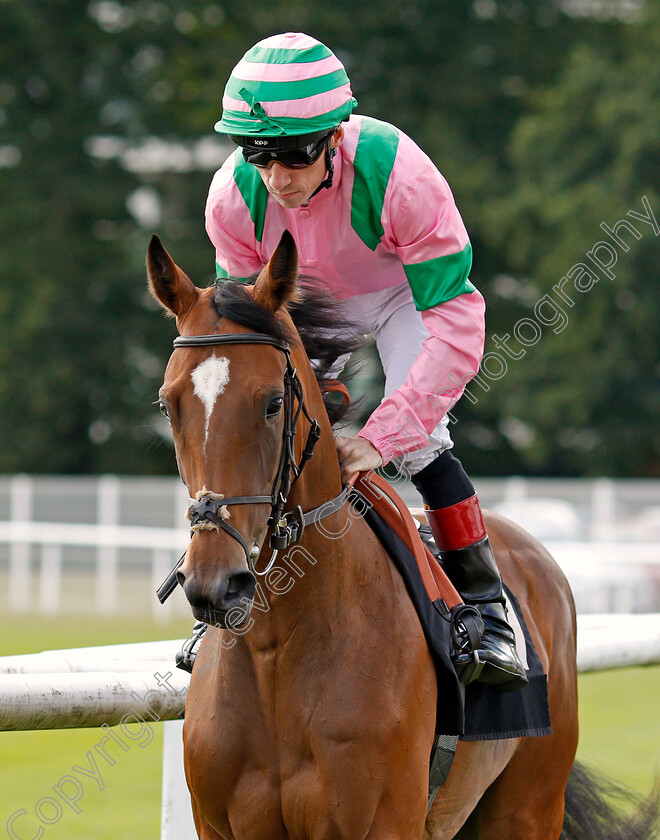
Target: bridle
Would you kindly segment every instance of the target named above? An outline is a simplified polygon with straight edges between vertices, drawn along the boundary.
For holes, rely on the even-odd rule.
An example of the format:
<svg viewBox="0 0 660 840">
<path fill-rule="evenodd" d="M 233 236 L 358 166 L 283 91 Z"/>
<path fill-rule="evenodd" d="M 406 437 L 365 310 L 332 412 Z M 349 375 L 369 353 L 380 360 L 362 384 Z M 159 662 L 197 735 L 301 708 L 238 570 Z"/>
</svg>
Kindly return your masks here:
<svg viewBox="0 0 660 840">
<path fill-rule="evenodd" d="M 174 339 L 173 348 L 225 345 L 252 344 L 273 346 L 285 355 L 286 365 L 284 376 L 284 422 L 281 453 L 276 475 L 269 495 L 260 495 L 225 497 L 215 493 L 202 494 L 197 500 L 192 500 L 188 512 L 192 528 L 204 522 L 209 522 L 231 535 L 243 547 L 250 570 L 255 573 L 253 555 L 243 535 L 221 515 L 221 507 L 243 504 L 270 504 L 271 508 L 268 525 L 273 529 L 269 541 L 269 547 L 273 549 L 274 555 L 302 537 L 305 527 L 330 515 L 342 507 L 351 491 L 349 484 L 333 499 L 306 513 L 298 505 L 294 510 L 283 513 L 292 486 L 311 457 L 321 433 L 320 425 L 310 414 L 306 406 L 301 382 L 291 361 L 289 344 L 284 340 L 262 333 L 233 333 L 183 336 Z M 177 585 L 176 572 L 185 559 L 185 552 L 156 593 L 163 603 Z M 300 460 L 296 462 L 295 441 L 298 423 L 302 413 L 310 426 Z"/>
</svg>

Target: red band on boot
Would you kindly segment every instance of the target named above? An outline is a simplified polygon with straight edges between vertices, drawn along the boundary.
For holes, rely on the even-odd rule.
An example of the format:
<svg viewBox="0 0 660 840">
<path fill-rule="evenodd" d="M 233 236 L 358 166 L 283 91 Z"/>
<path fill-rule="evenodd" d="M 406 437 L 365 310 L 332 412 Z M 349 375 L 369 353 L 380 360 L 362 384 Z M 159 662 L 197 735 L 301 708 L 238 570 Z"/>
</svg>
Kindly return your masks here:
<svg viewBox="0 0 660 840">
<path fill-rule="evenodd" d="M 487 535 L 477 495 L 476 494 L 452 506 L 436 510 L 426 510 L 426 514 L 437 546 L 440 551 L 452 551 L 464 548 L 484 539 Z"/>
</svg>

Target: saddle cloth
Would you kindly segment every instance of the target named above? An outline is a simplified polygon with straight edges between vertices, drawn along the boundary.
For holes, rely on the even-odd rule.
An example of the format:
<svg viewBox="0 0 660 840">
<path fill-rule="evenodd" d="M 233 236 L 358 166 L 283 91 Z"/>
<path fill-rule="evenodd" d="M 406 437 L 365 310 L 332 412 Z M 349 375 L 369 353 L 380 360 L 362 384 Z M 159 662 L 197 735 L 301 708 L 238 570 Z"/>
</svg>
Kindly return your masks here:
<svg viewBox="0 0 660 840">
<path fill-rule="evenodd" d="M 416 610 L 435 665 L 438 688 L 436 735 L 456 735 L 465 740 L 486 740 L 550 735 L 551 729 L 547 690 L 547 681 L 515 595 L 505 586 L 510 620 L 516 635 L 518 651 L 526 670 L 528 685 L 518 690 L 504 693 L 484 683 L 475 682 L 462 689 L 451 661 L 452 644 L 450 622 L 432 604 L 415 556 L 408 544 L 393 529 L 377 509 L 390 504 L 385 498 L 379 503 L 372 495 L 364 506 L 364 518 L 386 549 L 402 578 Z M 364 497 L 359 480 L 354 489 Z M 392 495 L 392 488 L 387 486 L 388 495 Z M 385 509 L 387 520 L 392 519 Z M 442 564 L 436 555 L 436 563 Z"/>
</svg>

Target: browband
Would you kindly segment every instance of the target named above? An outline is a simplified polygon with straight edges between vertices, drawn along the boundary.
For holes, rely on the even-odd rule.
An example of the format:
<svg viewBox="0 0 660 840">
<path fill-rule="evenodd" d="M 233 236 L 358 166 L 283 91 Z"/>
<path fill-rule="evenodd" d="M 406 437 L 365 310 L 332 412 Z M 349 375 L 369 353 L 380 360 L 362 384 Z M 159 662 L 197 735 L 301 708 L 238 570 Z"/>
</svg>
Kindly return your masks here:
<svg viewBox="0 0 660 840">
<path fill-rule="evenodd" d="M 217 334 L 201 335 L 179 336 L 173 340 L 173 344 L 174 348 L 189 346 L 201 346 L 231 344 L 265 344 L 273 346 L 288 354 L 290 347 L 286 341 L 261 333 L 239 333 L 237 334 Z"/>
</svg>

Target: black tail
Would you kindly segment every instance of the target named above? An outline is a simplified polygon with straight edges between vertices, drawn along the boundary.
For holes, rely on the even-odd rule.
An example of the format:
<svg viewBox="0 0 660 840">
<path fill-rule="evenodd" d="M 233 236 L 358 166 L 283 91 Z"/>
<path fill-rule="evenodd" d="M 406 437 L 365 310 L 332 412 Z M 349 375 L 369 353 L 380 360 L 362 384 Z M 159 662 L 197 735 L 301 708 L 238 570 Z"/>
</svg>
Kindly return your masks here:
<svg viewBox="0 0 660 840">
<path fill-rule="evenodd" d="M 657 840 L 660 836 L 660 791 L 658 787 L 645 799 L 599 776 L 576 762 L 571 772 L 565 794 L 565 818 L 560 840 Z"/>
</svg>

